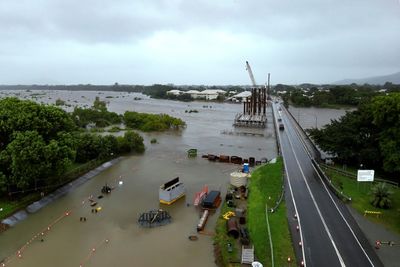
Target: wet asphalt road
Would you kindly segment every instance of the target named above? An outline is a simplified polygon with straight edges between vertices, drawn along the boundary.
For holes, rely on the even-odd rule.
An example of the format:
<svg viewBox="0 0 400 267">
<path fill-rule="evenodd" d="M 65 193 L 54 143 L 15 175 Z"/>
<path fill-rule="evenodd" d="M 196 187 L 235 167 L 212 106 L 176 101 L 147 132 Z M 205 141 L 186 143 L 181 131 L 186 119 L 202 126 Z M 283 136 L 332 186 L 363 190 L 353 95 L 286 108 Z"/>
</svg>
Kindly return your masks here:
<svg viewBox="0 0 400 267">
<path fill-rule="evenodd" d="M 276 119 L 280 116 L 284 125 L 284 130 L 279 131 L 279 137 L 286 170 L 287 184 L 286 194 L 290 194 L 291 204 L 297 216 L 297 222 L 301 229 L 293 239 L 302 241 L 302 245 L 300 249 L 300 261 L 304 258 L 304 266 L 383 266 L 373 249 L 343 203 L 330 191 L 325 183 L 314 168 L 310 159 L 295 129 L 295 125 L 283 107 L 279 112 L 277 104 L 274 109 Z M 293 221 L 291 216 L 289 221 Z"/>
</svg>

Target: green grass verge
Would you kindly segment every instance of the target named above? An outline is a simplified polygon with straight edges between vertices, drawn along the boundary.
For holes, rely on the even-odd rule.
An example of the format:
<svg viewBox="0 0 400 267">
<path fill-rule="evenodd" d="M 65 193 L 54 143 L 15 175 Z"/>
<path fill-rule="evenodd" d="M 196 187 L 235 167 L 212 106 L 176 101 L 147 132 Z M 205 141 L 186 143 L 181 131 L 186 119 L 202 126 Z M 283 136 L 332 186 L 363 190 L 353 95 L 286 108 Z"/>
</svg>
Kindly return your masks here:
<svg viewBox="0 0 400 267">
<path fill-rule="evenodd" d="M 271 253 L 266 218 L 266 203 L 271 209 L 278 200 L 282 192 L 283 180 L 282 176 L 283 172 L 283 162 L 280 157 L 276 163 L 264 165 L 255 170 L 252 174 L 250 184 L 250 190 L 247 209 L 248 215 L 248 224 L 251 240 L 254 245 L 256 257 L 265 266 L 271 266 Z M 286 215 L 286 207 L 283 201 L 274 213 L 268 213 L 270 227 L 273 247 L 275 266 L 286 266 L 288 257 L 295 259 L 295 253 L 292 245 L 290 232 Z M 296 266 L 295 261 L 292 266 Z"/>
<path fill-rule="evenodd" d="M 351 197 L 352 199 L 350 205 L 363 215 L 365 210 L 380 211 L 384 214 L 378 218 L 372 215 L 367 215 L 368 219 L 376 223 L 382 224 L 387 228 L 391 230 L 400 234 L 400 189 L 394 186 L 388 185 L 393 193 L 391 196 L 392 202 L 392 207 L 389 209 L 380 209 L 375 207 L 370 204 L 371 195 L 370 192 L 373 185 L 372 183 L 362 182 L 364 183 L 359 183 L 354 179 L 344 176 L 332 170 L 324 169 L 325 173 L 331 178 L 333 183 L 339 188 L 341 187 L 343 189 L 343 193 Z"/>
<path fill-rule="evenodd" d="M 2 211 L 0 211 L 0 220 L 3 220 L 17 211 L 25 207 L 33 202 L 38 200 L 40 198 L 40 194 L 38 193 L 32 193 L 18 200 L 16 200 L 0 199 L 0 208 L 2 208 Z"/>
<path fill-rule="evenodd" d="M 40 199 L 40 191 L 34 191 L 36 192 L 29 193 L 23 196 L 21 195 L 15 196 L 13 197 L 17 199 L 8 199 L 5 197 L 0 198 L 0 209 L 3 208 L 0 212 L 0 220 L 4 219 L 21 209 Z M 74 163 L 69 166 L 63 176 L 61 183 L 41 190 L 46 193 L 53 191 L 69 182 L 74 180 L 89 171 L 97 167 L 107 160 L 92 160 L 85 163 Z"/>
</svg>

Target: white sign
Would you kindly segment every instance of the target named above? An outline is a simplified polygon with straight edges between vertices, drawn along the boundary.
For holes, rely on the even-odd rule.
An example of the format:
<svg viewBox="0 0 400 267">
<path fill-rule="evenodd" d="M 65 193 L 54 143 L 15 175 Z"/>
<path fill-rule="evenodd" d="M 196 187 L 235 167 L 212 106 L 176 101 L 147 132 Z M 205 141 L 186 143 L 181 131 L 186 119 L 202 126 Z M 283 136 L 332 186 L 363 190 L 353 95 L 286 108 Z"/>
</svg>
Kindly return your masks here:
<svg viewBox="0 0 400 267">
<path fill-rule="evenodd" d="M 358 170 L 357 177 L 357 181 L 362 182 L 370 182 L 374 181 L 374 170 Z"/>
</svg>

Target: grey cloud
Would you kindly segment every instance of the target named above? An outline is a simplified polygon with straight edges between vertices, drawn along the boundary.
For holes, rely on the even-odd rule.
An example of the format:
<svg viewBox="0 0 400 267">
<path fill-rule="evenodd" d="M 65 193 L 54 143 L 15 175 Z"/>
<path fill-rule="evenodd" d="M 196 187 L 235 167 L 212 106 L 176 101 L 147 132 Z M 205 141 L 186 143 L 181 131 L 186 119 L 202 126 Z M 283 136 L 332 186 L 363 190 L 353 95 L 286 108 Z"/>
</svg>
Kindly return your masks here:
<svg viewBox="0 0 400 267">
<path fill-rule="evenodd" d="M 219 83 L 231 80 L 235 83 L 248 83 L 248 79 L 241 67 L 247 58 L 255 65 L 255 70 L 261 78 L 269 71 L 276 72 L 281 82 L 302 81 L 332 81 L 355 75 L 368 76 L 377 72 L 398 71 L 400 62 L 400 4 L 398 0 L 279 0 L 134 0 L 105 1 L 95 0 L 1 0 L 0 5 L 0 60 L 8 66 L 0 68 L 0 83 L 17 83 L 23 73 L 25 82 L 43 80 L 66 82 L 86 82 L 85 78 L 95 83 L 96 77 L 101 81 L 113 81 L 118 79 L 140 83 L 140 78 L 149 83 L 158 79 L 176 83 Z M 159 48 L 148 47 L 150 41 L 156 42 L 161 34 L 169 36 Z M 215 36 L 221 33 L 232 37 L 232 41 L 222 41 Z M 74 70 L 88 70 L 85 76 Z M 164 57 L 156 53 L 166 52 Z M 30 71 L 34 65 L 39 69 Z M 108 77 L 103 76 L 104 72 L 109 73 Z M 215 69 L 221 74 L 216 76 Z M 285 70 L 291 74 L 285 75 Z"/>
</svg>

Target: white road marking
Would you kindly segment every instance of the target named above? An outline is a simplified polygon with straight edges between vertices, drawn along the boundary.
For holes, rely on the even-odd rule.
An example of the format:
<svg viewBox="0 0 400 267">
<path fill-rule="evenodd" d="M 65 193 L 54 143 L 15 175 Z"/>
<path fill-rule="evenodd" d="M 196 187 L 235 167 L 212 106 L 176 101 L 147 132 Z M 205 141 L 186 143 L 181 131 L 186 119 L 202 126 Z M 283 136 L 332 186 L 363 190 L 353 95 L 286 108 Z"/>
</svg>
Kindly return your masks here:
<svg viewBox="0 0 400 267">
<path fill-rule="evenodd" d="M 295 157 L 296 162 L 299 167 L 302 177 L 305 183 L 314 205 L 322 222 L 326 232 L 334 248 L 340 263 L 342 267 L 346 266 L 340 253 L 334 241 L 325 221 L 319 208 L 312 193 L 307 181 L 306 180 L 303 170 L 300 163 L 298 159 L 292 143 L 290 139 L 291 138 L 288 138 L 291 148 Z"/>
<path fill-rule="evenodd" d="M 365 250 L 362 246 L 359 240 L 352 229 L 350 225 L 340 210 L 333 198 L 330 191 L 327 187 L 326 184 L 318 172 L 313 164 L 311 164 L 311 165 L 315 171 L 323 185 L 330 198 L 340 215 L 351 232 L 357 243 L 361 249 L 372 266 L 374 266 L 373 262 L 371 260 Z M 302 144 L 303 149 L 308 155 L 311 159 L 311 156 L 305 146 L 306 146 L 303 142 L 302 138 L 298 135 L 297 130 L 295 131 L 298 137 Z"/>
<path fill-rule="evenodd" d="M 285 158 L 283 150 L 281 146 L 281 152 L 283 156 L 284 162 L 284 166 L 287 177 L 289 187 L 292 200 L 296 214 L 299 226 L 300 239 L 302 244 L 303 244 L 302 249 L 302 254 L 304 265 L 302 266 L 306 267 L 306 261 L 304 247 L 305 247 L 304 244 L 302 230 L 301 224 L 300 215 L 297 210 L 297 207 L 296 202 L 294 198 L 290 180 L 288 171 L 287 170 L 286 158 Z M 280 134 L 278 131 L 278 138 L 280 141 Z"/>
<path fill-rule="evenodd" d="M 284 160 L 284 166 L 287 177 L 289 187 L 291 196 L 294 206 L 298 222 L 301 242 L 303 244 L 302 248 L 302 252 L 304 264 L 304 267 L 306 267 L 306 261 L 304 249 L 305 246 L 303 241 L 303 237 L 301 224 L 300 215 L 297 210 L 297 207 L 296 202 L 294 198 L 291 184 L 289 174 L 287 170 L 287 166 L 286 161 L 283 150 L 282 151 L 281 149 Z"/>
</svg>

